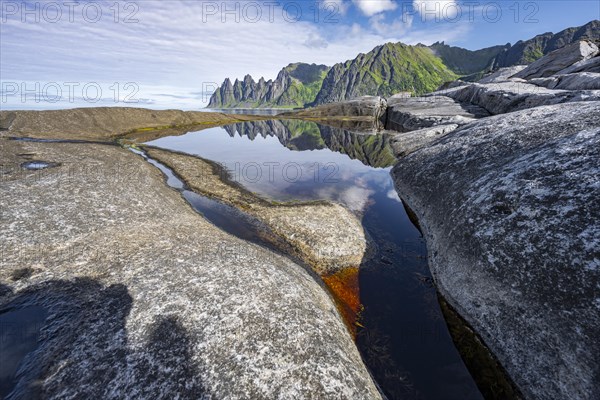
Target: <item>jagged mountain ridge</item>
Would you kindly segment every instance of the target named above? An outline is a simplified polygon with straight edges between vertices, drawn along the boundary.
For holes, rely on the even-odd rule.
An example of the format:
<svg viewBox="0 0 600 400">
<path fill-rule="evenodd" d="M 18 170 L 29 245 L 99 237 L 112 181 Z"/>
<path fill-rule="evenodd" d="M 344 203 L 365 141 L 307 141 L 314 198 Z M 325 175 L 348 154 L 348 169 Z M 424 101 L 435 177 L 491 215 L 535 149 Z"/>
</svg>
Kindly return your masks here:
<svg viewBox="0 0 600 400">
<path fill-rule="evenodd" d="M 281 70 L 275 80 L 265 81 L 262 76 L 257 83 L 250 75 L 246 75 L 242 81 L 236 79 L 234 83 L 227 77 L 223 83 L 212 95 L 208 107 L 212 108 L 223 107 L 230 108 L 234 107 L 243 108 L 266 107 L 302 107 L 306 104 L 313 101 L 329 68 L 324 65 L 297 63 L 289 65 Z"/>
<path fill-rule="evenodd" d="M 418 95 L 435 90 L 444 83 L 461 77 L 465 80 L 477 81 L 487 72 L 503 67 L 528 64 L 565 45 L 583 39 L 600 41 L 600 21 L 594 20 L 582 26 L 569 28 L 555 34 L 545 33 L 525 41 L 519 41 L 513 45 L 509 44 L 489 47 L 475 51 L 447 45 L 443 42 L 437 42 L 430 46 L 418 45 L 412 46 L 401 43 L 386 43 L 365 54 L 361 53 L 356 58 L 337 64 L 330 68 L 300 63 L 291 64 L 280 72 L 276 80 L 265 82 L 262 78 L 256 84 L 249 75 L 233 84 L 227 78 L 211 98 L 209 107 L 298 107 L 313 106 L 331 102 L 348 100 L 365 95 L 378 95 L 386 97 L 402 91 L 409 91 Z M 311 68 L 320 67 L 321 78 L 306 84 L 292 74 Z"/>
<path fill-rule="evenodd" d="M 519 41 L 497 55 L 493 62 L 493 69 L 518 65 L 526 65 L 535 61 L 543 56 L 568 44 L 584 39 L 588 39 L 592 41 L 596 41 L 600 40 L 600 20 L 594 20 L 582 26 L 568 28 L 555 34 L 551 32 L 538 35 L 528 40 L 523 41 Z"/>
</svg>

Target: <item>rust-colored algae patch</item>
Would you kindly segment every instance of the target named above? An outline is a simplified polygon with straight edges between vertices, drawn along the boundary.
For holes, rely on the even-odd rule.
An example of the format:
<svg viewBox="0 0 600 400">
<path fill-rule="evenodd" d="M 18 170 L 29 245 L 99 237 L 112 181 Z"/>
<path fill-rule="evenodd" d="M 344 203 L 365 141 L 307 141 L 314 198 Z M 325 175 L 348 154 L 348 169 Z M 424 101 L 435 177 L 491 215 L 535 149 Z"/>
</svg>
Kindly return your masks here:
<svg viewBox="0 0 600 400">
<path fill-rule="evenodd" d="M 359 277 L 359 267 L 350 267 L 333 274 L 327 276 L 323 276 L 322 279 L 331 291 L 336 301 L 338 308 L 342 315 L 354 339 L 356 335 L 356 327 L 359 322 L 360 313 L 362 310 L 362 305 L 360 302 Z"/>
</svg>

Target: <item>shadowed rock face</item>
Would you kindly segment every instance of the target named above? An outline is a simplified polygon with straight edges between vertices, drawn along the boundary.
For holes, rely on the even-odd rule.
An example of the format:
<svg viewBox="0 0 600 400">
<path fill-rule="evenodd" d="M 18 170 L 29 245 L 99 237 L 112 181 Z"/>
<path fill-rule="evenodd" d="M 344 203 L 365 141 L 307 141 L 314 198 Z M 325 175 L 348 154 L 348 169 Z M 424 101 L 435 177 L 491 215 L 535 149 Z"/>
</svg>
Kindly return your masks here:
<svg viewBox="0 0 600 400">
<path fill-rule="evenodd" d="M 214 398 L 381 398 L 377 391 L 331 298 L 306 270 L 295 263 L 260 246 L 237 239 L 214 227 L 189 207 L 177 192 L 168 188 L 161 173 L 138 156 L 114 146 L 81 144 L 19 142 L 0 139 L 3 173 L 0 188 L 0 251 L 0 310 L 38 305 L 48 314 L 41 328 L 38 350 L 27 355 L 11 398 L 167 398 L 200 398 L 209 394 Z M 58 163 L 57 167 L 32 172 L 19 167 L 28 157 Z"/>
<path fill-rule="evenodd" d="M 418 216 L 427 238 L 431 269 L 442 293 L 478 331 L 528 398 L 557 398 L 590 399 L 600 394 L 600 311 L 598 249 L 600 230 L 595 221 L 600 220 L 599 193 L 597 179 L 600 169 L 600 101 L 541 107 L 483 119 L 460 128 L 400 159 L 393 173 L 399 192 Z"/>
</svg>

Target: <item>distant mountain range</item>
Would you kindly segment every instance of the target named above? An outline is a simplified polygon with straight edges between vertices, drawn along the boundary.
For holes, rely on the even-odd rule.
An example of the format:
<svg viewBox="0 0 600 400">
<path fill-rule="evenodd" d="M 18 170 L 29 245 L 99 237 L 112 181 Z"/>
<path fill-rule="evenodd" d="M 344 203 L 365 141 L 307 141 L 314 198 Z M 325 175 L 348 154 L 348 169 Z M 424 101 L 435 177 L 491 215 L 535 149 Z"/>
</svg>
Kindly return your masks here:
<svg viewBox="0 0 600 400">
<path fill-rule="evenodd" d="M 275 80 L 266 81 L 261 77 L 257 83 L 250 75 L 246 75 L 242 81 L 236 80 L 233 85 L 228 77 L 211 97 L 208 107 L 242 108 L 269 107 L 302 107 L 308 103 L 313 102 L 330 67 L 323 65 L 297 63 L 289 65 L 281 70 Z"/>
<path fill-rule="evenodd" d="M 275 80 L 266 81 L 261 77 L 257 83 L 249 74 L 241 81 L 237 80 L 232 84 L 228 77 L 211 97 L 208 108 L 271 108 L 312 106 L 330 102 L 346 100 L 365 95 L 389 96 L 402 91 L 408 91 L 418 95 L 434 90 L 444 83 L 460 78 L 467 80 L 477 80 L 487 72 L 503 67 L 531 63 L 544 55 L 569 43 L 583 39 L 600 41 L 600 20 L 595 20 L 583 26 L 566 29 L 558 33 L 545 33 L 525 41 L 481 49 L 475 51 L 449 46 L 442 42 L 428 46 L 420 45 L 412 46 L 399 43 L 388 43 L 378 46 L 366 54 L 360 54 L 354 59 L 329 67 L 322 65 L 299 63 L 291 64 L 281 70 Z"/>
</svg>

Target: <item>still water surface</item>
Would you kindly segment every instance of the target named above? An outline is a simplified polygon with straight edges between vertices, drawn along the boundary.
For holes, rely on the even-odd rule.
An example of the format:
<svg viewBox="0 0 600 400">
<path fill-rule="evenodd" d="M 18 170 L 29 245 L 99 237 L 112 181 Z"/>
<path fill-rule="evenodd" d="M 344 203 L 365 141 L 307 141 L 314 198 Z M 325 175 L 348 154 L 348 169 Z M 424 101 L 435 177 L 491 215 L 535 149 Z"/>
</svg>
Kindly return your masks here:
<svg viewBox="0 0 600 400">
<path fill-rule="evenodd" d="M 377 382 L 390 399 L 480 399 L 481 395 L 453 343 L 441 312 L 426 260 L 426 246 L 419 232 L 411 222 L 394 188 L 390 173 L 394 159 L 386 136 L 358 134 L 309 122 L 285 121 L 249 122 L 157 139 L 147 144 L 165 149 L 182 152 L 218 162 L 226 168 L 234 180 L 263 197 L 278 201 L 299 200 L 329 200 L 344 204 L 361 218 L 364 227 L 376 245 L 376 254 L 363 262 L 359 270 L 360 301 L 364 306 L 356 339 L 359 350 Z M 187 192 L 186 198 L 214 224 L 247 239 L 251 239 L 247 224 L 240 224 L 239 233 L 234 223 L 213 204 L 202 211 L 202 196 Z"/>
</svg>

